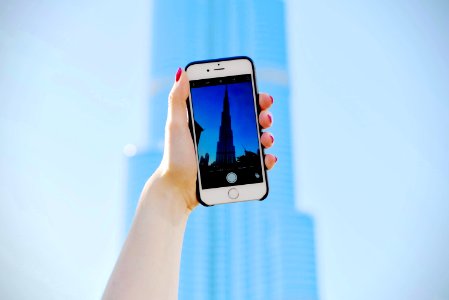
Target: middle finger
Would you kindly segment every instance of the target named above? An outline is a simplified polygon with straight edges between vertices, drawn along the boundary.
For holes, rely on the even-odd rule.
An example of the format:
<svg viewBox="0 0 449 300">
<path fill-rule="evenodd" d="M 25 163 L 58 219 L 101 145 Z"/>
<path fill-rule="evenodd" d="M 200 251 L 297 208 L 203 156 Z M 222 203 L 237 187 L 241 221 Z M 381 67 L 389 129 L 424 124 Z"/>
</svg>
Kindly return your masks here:
<svg viewBox="0 0 449 300">
<path fill-rule="evenodd" d="M 263 127 L 261 128 L 266 129 L 272 126 L 273 120 L 272 114 L 268 111 L 262 111 L 259 115 L 259 124 Z"/>
</svg>

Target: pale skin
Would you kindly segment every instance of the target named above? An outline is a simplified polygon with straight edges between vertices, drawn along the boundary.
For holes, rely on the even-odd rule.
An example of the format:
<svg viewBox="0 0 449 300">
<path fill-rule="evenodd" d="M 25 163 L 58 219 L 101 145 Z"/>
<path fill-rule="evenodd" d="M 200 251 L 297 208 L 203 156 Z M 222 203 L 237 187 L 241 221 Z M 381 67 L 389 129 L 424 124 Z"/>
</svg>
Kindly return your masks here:
<svg viewBox="0 0 449 300">
<path fill-rule="evenodd" d="M 163 158 L 159 166 L 146 183 L 143 189 L 130 231 L 109 280 L 103 296 L 103 300 L 116 299 L 177 299 L 182 246 L 184 234 L 188 218 L 198 203 L 196 192 L 197 167 L 195 150 L 188 126 L 188 117 L 186 111 L 186 100 L 189 94 L 189 82 L 186 72 L 179 70 L 180 75 L 179 80 L 175 82 L 169 96 L 168 103 L 168 113 L 165 130 L 165 142 Z M 259 96 L 259 103 L 261 110 L 259 117 L 259 123 L 265 130 L 271 126 L 273 118 L 268 110 L 273 102 L 273 97 L 262 92 Z M 270 148 L 275 140 L 269 132 L 264 132 L 261 137 L 261 143 L 266 148 Z M 271 169 L 275 164 L 277 159 L 274 155 L 266 154 L 264 160 L 267 169 Z"/>
</svg>

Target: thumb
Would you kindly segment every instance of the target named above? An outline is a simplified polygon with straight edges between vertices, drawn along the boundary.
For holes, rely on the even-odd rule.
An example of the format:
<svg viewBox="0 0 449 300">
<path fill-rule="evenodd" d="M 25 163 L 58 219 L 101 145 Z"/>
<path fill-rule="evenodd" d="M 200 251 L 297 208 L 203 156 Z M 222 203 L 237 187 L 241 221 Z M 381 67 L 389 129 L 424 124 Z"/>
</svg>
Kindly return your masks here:
<svg viewBox="0 0 449 300">
<path fill-rule="evenodd" d="M 178 68 L 173 86 L 170 92 L 168 102 L 168 109 L 167 122 L 170 124 L 180 124 L 185 126 L 188 122 L 188 118 L 186 108 L 186 101 L 189 95 L 189 81 L 186 73 L 180 68 Z"/>
</svg>

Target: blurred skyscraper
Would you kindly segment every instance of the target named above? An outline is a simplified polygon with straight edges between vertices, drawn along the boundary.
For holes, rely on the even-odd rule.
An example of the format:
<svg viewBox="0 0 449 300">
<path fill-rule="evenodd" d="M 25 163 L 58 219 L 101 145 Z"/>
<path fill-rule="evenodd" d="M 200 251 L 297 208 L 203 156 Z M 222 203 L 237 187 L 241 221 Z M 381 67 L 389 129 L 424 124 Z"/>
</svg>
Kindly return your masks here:
<svg viewBox="0 0 449 300">
<path fill-rule="evenodd" d="M 167 105 L 167 96 L 171 87 L 177 67 L 185 66 L 189 61 L 240 55 L 247 55 L 254 59 L 259 90 L 269 91 L 276 101 L 273 109 L 274 125 L 271 130 L 275 136 L 276 142 L 271 151 L 279 157 L 278 165 L 269 173 L 270 195 L 266 200 L 204 208 L 200 206 L 192 214 L 189 220 L 184 241 L 182 258 L 179 297 L 185 299 L 318 299 L 315 253 L 314 226 L 312 217 L 295 209 L 294 186 L 290 122 L 289 89 L 287 63 L 284 2 L 279 0 L 256 1 L 252 0 L 198 0 L 194 1 L 162 0 L 153 2 L 152 52 L 151 57 L 151 94 L 149 114 L 149 143 L 147 148 L 129 159 L 129 176 L 127 202 L 127 224 L 129 228 L 143 183 L 157 166 L 161 158 Z"/>
</svg>

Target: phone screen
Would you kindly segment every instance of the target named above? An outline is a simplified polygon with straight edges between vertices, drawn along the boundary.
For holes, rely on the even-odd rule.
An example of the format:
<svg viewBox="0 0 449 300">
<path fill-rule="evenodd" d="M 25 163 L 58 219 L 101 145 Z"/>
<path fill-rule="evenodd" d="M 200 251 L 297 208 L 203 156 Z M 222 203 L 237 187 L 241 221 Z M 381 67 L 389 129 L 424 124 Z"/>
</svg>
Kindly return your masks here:
<svg viewBox="0 0 449 300">
<path fill-rule="evenodd" d="M 239 75 L 190 81 L 191 93 L 197 149 L 198 153 L 199 170 L 202 188 L 206 189 L 248 184 L 259 183 L 263 181 L 258 131 L 252 80 L 251 74 Z"/>
</svg>

